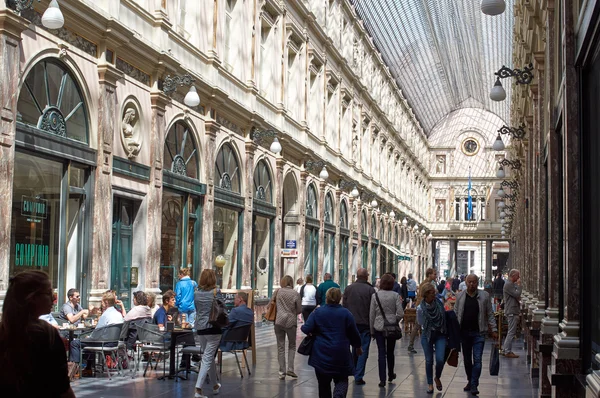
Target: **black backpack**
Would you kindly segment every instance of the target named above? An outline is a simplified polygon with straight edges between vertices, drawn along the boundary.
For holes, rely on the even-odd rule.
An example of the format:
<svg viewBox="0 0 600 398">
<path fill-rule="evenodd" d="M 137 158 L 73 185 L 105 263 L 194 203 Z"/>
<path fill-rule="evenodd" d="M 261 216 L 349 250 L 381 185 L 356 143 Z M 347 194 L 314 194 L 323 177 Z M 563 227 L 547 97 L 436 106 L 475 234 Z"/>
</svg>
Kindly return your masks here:
<svg viewBox="0 0 600 398">
<path fill-rule="evenodd" d="M 302 300 L 304 293 L 304 289 L 306 285 L 305 283 L 301 288 L 300 291 L 300 295 Z"/>
</svg>

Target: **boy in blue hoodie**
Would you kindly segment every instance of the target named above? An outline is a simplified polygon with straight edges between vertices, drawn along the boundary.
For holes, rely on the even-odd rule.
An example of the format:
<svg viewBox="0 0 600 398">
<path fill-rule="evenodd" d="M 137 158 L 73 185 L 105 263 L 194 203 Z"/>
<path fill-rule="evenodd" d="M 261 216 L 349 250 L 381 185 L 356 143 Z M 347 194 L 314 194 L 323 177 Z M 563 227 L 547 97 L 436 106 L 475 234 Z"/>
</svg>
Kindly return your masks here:
<svg viewBox="0 0 600 398">
<path fill-rule="evenodd" d="M 181 268 L 179 272 L 179 280 L 176 285 L 175 291 L 176 295 L 176 305 L 180 314 L 186 314 L 186 321 L 190 324 L 194 326 L 196 313 L 194 301 L 194 293 L 197 287 L 197 283 L 190 278 L 190 268 Z"/>
</svg>

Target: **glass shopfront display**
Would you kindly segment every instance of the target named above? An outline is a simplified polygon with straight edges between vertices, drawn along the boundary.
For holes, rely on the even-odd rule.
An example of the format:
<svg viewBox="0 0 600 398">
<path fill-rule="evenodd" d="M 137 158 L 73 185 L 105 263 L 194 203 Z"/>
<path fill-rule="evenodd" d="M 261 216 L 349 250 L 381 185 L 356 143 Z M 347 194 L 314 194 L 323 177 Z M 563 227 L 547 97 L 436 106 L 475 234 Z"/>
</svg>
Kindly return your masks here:
<svg viewBox="0 0 600 398">
<path fill-rule="evenodd" d="M 339 266 L 339 284 L 342 290 L 347 286 L 348 280 L 348 264 L 350 233 L 349 228 L 348 209 L 345 200 L 342 200 L 340 204 L 339 227 L 340 225 L 340 246 L 339 255 L 340 257 L 338 262 Z"/>
<path fill-rule="evenodd" d="M 260 160 L 255 167 L 253 179 L 254 188 L 253 207 L 252 256 L 251 281 L 251 287 L 259 297 L 270 297 L 273 289 L 274 223 L 276 213 L 276 209 L 272 203 L 272 183 L 271 174 L 269 170 L 268 163 L 264 160 Z"/>
<path fill-rule="evenodd" d="M 317 191 L 314 184 L 310 184 L 307 189 L 306 200 L 306 212 L 307 224 L 305 232 L 304 274 L 304 276 L 311 274 L 316 282 L 320 279 L 317 277 L 318 267 L 318 239 L 319 231 Z"/>
<path fill-rule="evenodd" d="M 239 256 L 242 254 L 238 251 L 242 243 L 237 240 L 239 239 L 238 230 L 240 211 L 216 205 L 215 209 L 213 227 L 213 264 L 218 256 L 222 256 L 226 262 L 222 265 L 216 261 L 217 283 L 219 287 L 228 289 L 237 288 L 239 284 L 238 265 L 240 263 Z"/>
</svg>

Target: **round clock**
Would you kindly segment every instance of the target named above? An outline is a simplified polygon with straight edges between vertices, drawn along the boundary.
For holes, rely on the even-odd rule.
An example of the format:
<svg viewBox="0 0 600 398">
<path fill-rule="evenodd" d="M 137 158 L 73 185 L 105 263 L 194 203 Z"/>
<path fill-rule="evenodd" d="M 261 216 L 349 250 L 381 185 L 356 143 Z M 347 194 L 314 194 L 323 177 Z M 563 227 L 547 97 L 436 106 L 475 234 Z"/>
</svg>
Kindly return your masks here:
<svg viewBox="0 0 600 398">
<path fill-rule="evenodd" d="M 471 156 L 476 155 L 479 149 L 479 145 L 478 143 L 475 139 L 471 138 L 467 138 L 467 139 L 463 141 L 462 148 L 463 151 L 466 155 Z"/>
</svg>

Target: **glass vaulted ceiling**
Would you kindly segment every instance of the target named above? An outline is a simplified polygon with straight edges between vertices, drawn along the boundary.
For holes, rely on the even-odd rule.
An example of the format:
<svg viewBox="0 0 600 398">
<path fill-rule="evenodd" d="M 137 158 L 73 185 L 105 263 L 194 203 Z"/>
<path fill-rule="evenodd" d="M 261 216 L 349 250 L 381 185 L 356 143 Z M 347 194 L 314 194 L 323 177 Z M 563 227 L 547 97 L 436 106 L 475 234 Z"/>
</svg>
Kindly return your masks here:
<svg viewBox="0 0 600 398">
<path fill-rule="evenodd" d="M 479 0 L 351 0 L 358 14 L 408 101 L 426 133 L 430 133 L 434 126 L 452 111 L 463 108 L 481 108 L 492 112 L 509 124 L 510 118 L 511 81 L 504 79 L 503 85 L 507 93 L 507 100 L 500 102 L 489 100 L 489 93 L 495 81 L 494 73 L 504 65 L 512 68 L 513 12 L 514 0 L 506 0 L 506 11 L 498 16 L 488 16 L 481 13 Z"/>
</svg>

